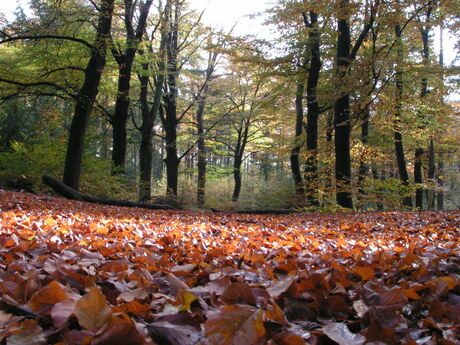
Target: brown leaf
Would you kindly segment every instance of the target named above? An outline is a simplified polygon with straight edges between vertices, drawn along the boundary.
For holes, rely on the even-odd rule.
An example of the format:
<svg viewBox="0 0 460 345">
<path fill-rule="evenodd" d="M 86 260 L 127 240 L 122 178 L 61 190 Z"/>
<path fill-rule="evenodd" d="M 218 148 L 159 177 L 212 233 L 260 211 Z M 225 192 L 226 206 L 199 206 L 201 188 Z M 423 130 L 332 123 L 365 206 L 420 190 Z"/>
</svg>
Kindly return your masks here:
<svg viewBox="0 0 460 345">
<path fill-rule="evenodd" d="M 245 304 L 256 305 L 256 299 L 249 286 L 249 285 L 243 282 L 237 282 L 229 285 L 225 290 L 221 296 L 220 299 L 228 304 L 247 303 Z"/>
<path fill-rule="evenodd" d="M 68 298 L 66 294 L 62 285 L 55 281 L 52 282 L 34 294 L 30 300 L 28 304 L 32 310 L 38 312 L 42 311 L 47 308 L 51 308 L 54 305 Z"/>
<path fill-rule="evenodd" d="M 111 323 L 109 327 L 101 334 L 94 337 L 90 345 L 127 345 L 125 344 L 134 345 L 141 345 L 145 343 L 145 337 L 141 335 L 135 325 L 131 322 L 124 320 L 118 320 Z"/>
<path fill-rule="evenodd" d="M 20 332 L 10 335 L 7 340 L 7 345 L 44 345 L 48 343 L 43 332 L 42 328 L 37 324 L 35 320 L 26 319 L 22 322 Z"/>
<path fill-rule="evenodd" d="M 88 294 L 80 298 L 76 303 L 74 313 L 79 323 L 84 329 L 92 331 L 97 331 L 109 322 L 112 315 L 112 311 L 106 303 L 106 299 L 105 295 L 101 294 L 98 287 L 92 287 Z"/>
<path fill-rule="evenodd" d="M 147 325 L 148 330 L 150 335 L 157 344 L 178 345 L 192 345 L 197 344 L 202 337 L 200 323 L 188 314 L 182 313 L 181 314 L 169 315 L 160 318 L 156 321 Z"/>
<path fill-rule="evenodd" d="M 205 324 L 206 335 L 211 345 L 220 345 L 243 344 L 250 345 L 259 344 L 265 335 L 265 329 L 263 323 L 263 311 L 250 306 L 242 305 L 230 305 L 209 314 L 207 322 Z"/>
<path fill-rule="evenodd" d="M 274 298 L 279 296 L 283 293 L 286 292 L 295 280 L 297 276 L 293 274 L 288 276 L 283 279 L 280 280 L 271 286 L 267 288 L 267 292 L 271 295 L 270 296 Z"/>
<path fill-rule="evenodd" d="M 74 312 L 75 306 L 77 302 L 77 298 L 69 298 L 67 299 L 55 304 L 51 310 L 51 315 L 53 323 L 56 328 L 60 328 L 64 326 L 67 321 Z"/>
</svg>

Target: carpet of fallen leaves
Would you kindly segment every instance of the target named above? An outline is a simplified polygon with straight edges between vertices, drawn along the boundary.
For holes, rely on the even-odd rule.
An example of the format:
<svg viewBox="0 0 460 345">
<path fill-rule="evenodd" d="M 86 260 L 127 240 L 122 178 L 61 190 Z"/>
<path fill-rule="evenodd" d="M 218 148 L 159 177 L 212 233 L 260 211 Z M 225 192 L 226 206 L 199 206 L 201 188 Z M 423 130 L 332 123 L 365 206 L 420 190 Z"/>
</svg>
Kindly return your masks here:
<svg viewBox="0 0 460 345">
<path fill-rule="evenodd" d="M 333 215 L 305 214 L 268 216 L 182 211 L 155 211 L 94 205 L 55 197 L 0 191 L 0 344 L 72 344 L 148 344 L 170 345 L 333 344 L 347 345 L 374 344 L 460 344 L 460 212 L 392 212 Z"/>
</svg>

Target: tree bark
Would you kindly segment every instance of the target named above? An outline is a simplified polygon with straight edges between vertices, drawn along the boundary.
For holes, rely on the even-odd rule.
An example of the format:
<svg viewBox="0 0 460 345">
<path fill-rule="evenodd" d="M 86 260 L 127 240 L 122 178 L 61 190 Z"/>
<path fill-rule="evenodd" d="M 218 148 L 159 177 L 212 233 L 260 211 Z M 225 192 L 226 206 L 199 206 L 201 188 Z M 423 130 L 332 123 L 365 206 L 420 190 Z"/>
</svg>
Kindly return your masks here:
<svg viewBox="0 0 460 345">
<path fill-rule="evenodd" d="M 403 95 L 403 72 L 401 69 L 400 64 L 403 58 L 402 43 L 402 37 L 401 39 L 402 32 L 400 24 L 396 24 L 395 29 L 396 37 L 398 41 L 397 55 L 398 61 L 396 64 L 396 102 L 394 118 L 394 145 L 399 175 L 402 185 L 407 189 L 409 188 L 409 179 L 404 151 L 402 136 L 400 129 L 401 115 Z M 403 206 L 409 207 L 413 207 L 412 199 L 410 195 L 404 195 L 402 201 Z M 407 194 L 409 190 L 404 190 L 403 193 Z"/>
<path fill-rule="evenodd" d="M 302 147 L 301 138 L 303 130 L 304 113 L 303 106 L 304 82 L 303 78 L 300 78 L 297 85 L 297 89 L 295 101 L 296 116 L 295 135 L 294 147 L 292 148 L 290 156 L 290 162 L 291 170 L 295 186 L 296 194 L 301 197 L 304 193 L 304 188 L 300 168 L 299 156 L 301 147 Z"/>
<path fill-rule="evenodd" d="M 321 67 L 320 50 L 320 39 L 319 32 L 317 27 L 318 23 L 318 15 L 314 12 L 310 10 L 310 22 L 304 21 L 306 25 L 310 28 L 309 38 L 310 44 L 310 52 L 311 58 L 306 90 L 307 96 L 307 119 L 306 123 L 307 145 L 307 157 L 305 171 L 307 181 L 306 184 L 307 192 L 306 190 L 308 204 L 312 206 L 319 206 L 318 193 L 318 149 L 318 122 L 320 111 L 317 95 L 317 90 L 320 74 Z"/>
<path fill-rule="evenodd" d="M 435 205 L 435 190 L 434 188 L 435 184 L 435 180 L 436 168 L 435 157 L 434 140 L 432 137 L 430 140 L 428 155 L 428 172 L 427 176 L 429 185 L 429 187 L 427 191 L 427 205 L 428 209 L 434 209 Z"/>
<path fill-rule="evenodd" d="M 368 165 L 366 163 L 366 158 L 363 154 L 360 158 L 358 173 L 358 183 L 357 181 L 358 188 L 359 200 L 362 208 L 364 209 L 364 204 L 362 201 L 365 195 L 364 184 L 366 174 L 369 169 Z M 368 144 L 369 131 L 369 114 L 367 110 L 366 110 L 363 121 L 361 125 L 361 141 L 364 147 Z"/>
<path fill-rule="evenodd" d="M 127 144 L 127 123 L 130 104 L 130 95 L 132 68 L 137 48 L 142 39 L 145 29 L 150 8 L 153 0 L 147 0 L 142 6 L 137 27 L 135 31 L 133 27 L 134 11 L 134 5 L 132 0 L 125 0 L 125 9 L 126 47 L 123 51 L 114 47 L 112 50 L 113 55 L 118 65 L 119 72 L 118 81 L 117 93 L 114 113 L 111 118 L 111 122 L 113 130 L 113 140 L 112 159 L 114 167 L 114 173 L 119 174 L 124 173 Z"/>
<path fill-rule="evenodd" d="M 152 130 L 160 110 L 166 71 L 166 43 L 168 34 L 167 27 L 169 16 L 170 6 L 169 1 L 165 7 L 164 12 L 162 16 L 163 20 L 161 27 L 161 38 L 159 50 L 160 61 L 158 63 L 158 75 L 155 79 L 155 89 L 153 103 L 149 108 L 148 99 L 148 88 L 150 79 L 149 74 L 149 64 L 143 64 L 143 74 L 139 76 L 140 84 L 140 97 L 142 120 L 142 124 L 140 128 L 141 140 L 139 155 L 140 165 L 139 200 L 146 201 L 151 198 L 151 184 L 153 165 L 153 145 Z"/>
<path fill-rule="evenodd" d="M 99 84 L 106 60 L 106 53 L 108 45 L 112 21 L 114 6 L 114 0 L 102 0 L 100 7 L 100 11 L 94 47 L 91 53 L 91 57 L 85 70 L 85 76 L 83 84 L 78 94 L 75 109 L 70 128 L 63 178 L 63 183 L 76 190 L 79 190 L 85 136 L 91 113 L 98 91 Z"/>
<path fill-rule="evenodd" d="M 444 208 L 444 164 L 443 159 L 444 158 L 440 157 L 440 161 L 438 162 L 437 177 L 438 190 L 437 195 L 437 209 L 439 210 L 443 210 Z"/>
<path fill-rule="evenodd" d="M 414 172 L 414 181 L 416 188 L 416 199 L 415 206 L 419 209 L 423 209 L 423 197 L 424 193 L 423 182 L 423 162 L 425 154 L 425 150 L 421 147 L 417 147 L 415 151 Z M 429 35 L 431 27 L 430 20 L 431 14 L 434 6 L 433 1 L 428 1 L 425 22 L 425 26 L 421 27 L 420 31 L 422 39 L 423 48 L 422 49 L 422 57 L 424 66 L 427 67 L 429 64 Z M 421 82 L 421 91 L 420 96 L 422 100 L 425 100 L 428 94 L 428 79 L 424 75 Z"/>
<path fill-rule="evenodd" d="M 203 207 L 205 203 L 206 174 L 207 159 L 207 155 L 205 142 L 204 123 L 204 111 L 205 109 L 206 95 L 201 95 L 198 103 L 197 116 L 197 133 L 198 137 L 197 144 L 198 153 L 197 170 L 198 175 L 197 178 L 197 202 L 199 207 Z M 204 89 L 203 92 L 207 92 Z"/>
<path fill-rule="evenodd" d="M 177 60 L 178 46 L 178 35 L 179 9 L 180 5 L 178 1 L 174 1 L 174 17 L 170 21 L 171 27 L 168 33 L 166 48 L 168 62 L 167 66 L 167 76 L 165 86 L 165 90 L 163 98 L 165 111 L 162 120 L 165 133 L 166 157 L 164 160 L 166 165 L 167 179 L 166 193 L 170 196 L 177 197 L 178 185 L 178 175 L 180 160 L 178 156 L 177 143 L 177 127 L 178 123 L 177 114 L 177 82 L 178 64 Z"/>
<path fill-rule="evenodd" d="M 353 208 L 353 203 L 351 191 L 351 166 L 350 143 L 350 96 L 348 91 L 342 89 L 344 85 L 344 81 L 350 62 L 351 40 L 349 21 L 349 16 L 342 14 L 343 18 L 338 20 L 337 60 L 337 76 L 339 81 L 337 91 L 338 97 L 335 102 L 334 113 L 335 143 L 335 159 L 336 195 L 337 203 L 341 206 L 347 208 Z M 347 7 L 350 5 L 348 0 L 341 0 L 340 4 L 342 12 L 345 13 L 349 11 Z"/>
<path fill-rule="evenodd" d="M 209 90 L 209 82 L 213 75 L 219 54 L 215 52 L 209 52 L 208 65 L 206 70 L 204 84 L 198 95 L 198 105 L 196 114 L 197 120 L 197 134 L 198 138 L 197 143 L 198 156 L 197 163 L 197 203 L 199 207 L 203 207 L 205 203 L 206 177 L 207 154 L 205 138 L 204 115 L 207 97 Z"/>
</svg>

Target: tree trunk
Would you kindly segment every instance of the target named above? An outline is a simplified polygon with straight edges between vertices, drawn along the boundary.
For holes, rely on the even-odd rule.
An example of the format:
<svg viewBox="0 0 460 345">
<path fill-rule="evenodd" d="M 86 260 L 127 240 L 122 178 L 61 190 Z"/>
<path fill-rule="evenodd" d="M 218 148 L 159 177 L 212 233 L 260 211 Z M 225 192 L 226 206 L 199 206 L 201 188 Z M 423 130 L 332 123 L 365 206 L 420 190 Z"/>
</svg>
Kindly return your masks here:
<svg viewBox="0 0 460 345">
<path fill-rule="evenodd" d="M 394 140 L 395 152 L 400 180 L 403 186 L 407 189 L 409 189 L 409 179 L 404 151 L 402 136 L 400 129 L 400 127 L 403 94 L 403 73 L 399 64 L 403 60 L 402 42 L 401 38 L 402 32 L 401 27 L 398 23 L 395 28 L 396 37 L 398 41 L 397 55 L 398 61 L 396 65 L 396 102 L 394 118 Z M 407 195 L 403 196 L 402 202 L 403 206 L 409 207 L 413 208 L 413 204 L 411 196 L 407 194 L 408 190 L 402 191 Z"/>
<path fill-rule="evenodd" d="M 197 181 L 197 203 L 199 207 L 203 207 L 205 203 L 206 174 L 207 160 L 207 155 L 205 139 L 204 118 L 204 114 L 209 86 L 208 84 L 212 77 L 216 64 L 219 53 L 209 52 L 208 63 L 205 76 L 204 84 L 201 91 L 200 90 L 198 95 L 197 122 L 197 133 L 198 137 L 197 146 L 198 151 L 197 168 L 198 172 Z"/>
<path fill-rule="evenodd" d="M 425 152 L 423 148 L 417 147 L 415 151 L 414 174 L 414 181 L 416 188 L 416 208 L 423 209 L 423 196 L 424 192 L 423 183 L 423 163 Z M 431 28 L 430 19 L 432 11 L 434 6 L 433 1 L 428 1 L 426 14 L 425 25 L 424 27 L 421 27 L 420 31 L 422 38 L 423 49 L 422 50 L 422 55 L 424 67 L 428 67 L 430 54 L 429 47 L 429 36 Z M 426 98 L 428 94 L 428 79 L 424 76 L 421 82 L 421 91 L 420 96 L 423 102 Z"/>
<path fill-rule="evenodd" d="M 197 146 L 198 152 L 197 171 L 198 174 L 197 179 L 197 202 L 199 207 L 203 207 L 205 203 L 205 197 L 206 175 L 207 156 L 206 149 L 204 133 L 204 120 L 205 98 L 204 94 L 199 101 L 197 112 L 197 131 L 198 137 Z M 205 92 L 205 90 L 202 91 Z"/>
<path fill-rule="evenodd" d="M 438 162 L 437 177 L 438 190 L 437 197 L 437 209 L 439 210 L 443 210 L 444 208 L 444 164 L 443 159 L 444 158 L 440 157 L 440 161 Z"/>
<path fill-rule="evenodd" d="M 142 118 L 142 124 L 140 129 L 141 137 L 141 142 L 139 155 L 140 159 L 140 176 L 139 197 L 142 202 L 151 199 L 151 184 L 153 165 L 153 145 L 152 130 L 160 110 L 166 71 L 165 56 L 166 52 L 167 30 L 167 21 L 164 21 L 161 30 L 161 38 L 159 50 L 160 60 L 158 63 L 158 70 L 159 74 L 155 80 L 155 90 L 152 108 L 149 108 L 148 100 L 149 72 L 149 64 L 143 64 L 143 74 L 139 76 L 140 84 L 140 98 Z M 169 18 L 169 2 L 165 8 L 163 18 Z"/>
<path fill-rule="evenodd" d="M 342 12 L 338 21 L 337 58 L 337 71 L 338 85 L 336 90 L 338 99 L 335 102 L 334 112 L 335 146 L 335 158 L 336 198 L 338 205 L 347 208 L 353 208 L 353 203 L 351 191 L 351 166 L 350 143 L 350 96 L 347 90 L 343 90 L 345 84 L 345 80 L 350 62 L 351 40 L 351 36 L 349 22 L 348 8 L 350 5 L 349 0 L 342 0 L 340 3 L 340 12 Z"/>
<path fill-rule="evenodd" d="M 303 182 L 300 170 L 299 156 L 301 147 L 302 145 L 301 141 L 301 137 L 303 129 L 303 121 L 304 113 L 303 108 L 303 104 L 304 82 L 302 77 L 298 82 L 296 95 L 295 102 L 296 115 L 295 136 L 294 146 L 291 151 L 290 162 L 291 170 L 295 186 L 296 194 L 301 197 L 304 193 L 304 189 Z"/>
<path fill-rule="evenodd" d="M 314 206 L 319 206 L 318 193 L 318 186 L 319 182 L 318 171 L 318 120 L 320 112 L 317 96 L 317 90 L 320 74 L 321 67 L 320 50 L 320 41 L 319 32 L 317 27 L 318 23 L 318 15 L 314 12 L 310 10 L 310 22 L 308 25 L 310 29 L 309 39 L 310 45 L 310 52 L 311 58 L 306 92 L 307 94 L 307 120 L 306 124 L 307 142 L 307 156 L 305 172 L 306 177 L 307 199 L 308 204 Z"/>
<path fill-rule="evenodd" d="M 240 158 L 239 157 L 235 157 L 235 159 L 233 167 L 233 173 L 235 185 L 234 186 L 234 190 L 232 196 L 232 201 L 234 202 L 238 201 L 240 194 L 242 185 L 241 170 L 241 165 L 242 163 Z"/>
<path fill-rule="evenodd" d="M 171 28 L 169 31 L 166 45 L 167 57 L 168 61 L 167 68 L 167 76 L 164 95 L 165 115 L 162 119 L 165 133 L 166 156 L 165 161 L 167 173 L 167 181 L 166 192 L 168 196 L 177 197 L 178 185 L 178 173 L 180 161 L 177 150 L 177 127 L 178 123 L 177 114 L 177 81 L 178 65 L 177 67 L 178 39 L 179 3 L 175 1 L 174 19 L 170 20 Z"/>
<path fill-rule="evenodd" d="M 149 0 L 142 6 L 136 31 L 133 30 L 134 5 L 132 0 L 125 0 L 125 10 L 126 44 L 127 48 L 123 51 L 115 47 L 111 50 L 118 65 L 119 72 L 118 81 L 117 93 L 114 113 L 111 120 L 113 131 L 113 138 L 112 159 L 114 167 L 113 173 L 118 174 L 124 173 L 127 145 L 127 123 L 130 104 L 130 84 L 132 73 L 132 68 L 137 48 L 142 39 L 146 26 L 148 14 L 153 0 Z"/>
<path fill-rule="evenodd" d="M 357 181 L 359 198 L 361 208 L 364 209 L 364 203 L 362 202 L 365 194 L 364 183 L 367 172 L 369 168 L 366 163 L 366 158 L 363 154 L 360 158 L 358 173 L 358 183 Z M 364 147 L 368 144 L 369 128 L 369 115 L 367 110 L 364 116 L 364 120 L 361 126 L 361 141 Z"/>
<path fill-rule="evenodd" d="M 74 114 L 70 127 L 63 179 L 64 184 L 76 190 L 79 189 L 85 136 L 91 113 L 98 91 L 99 84 L 106 60 L 106 53 L 108 45 L 111 27 L 114 4 L 114 0 L 102 0 L 100 7 L 100 12 L 96 34 L 95 44 L 92 50 L 90 59 L 86 68 L 84 81 L 77 97 Z"/>
<path fill-rule="evenodd" d="M 428 203 L 427 205 L 428 209 L 434 209 L 435 205 L 435 179 L 436 169 L 435 156 L 434 141 L 431 137 L 430 142 L 428 154 L 428 173 L 427 175 L 429 187 L 427 193 L 428 193 L 427 197 Z"/>
</svg>

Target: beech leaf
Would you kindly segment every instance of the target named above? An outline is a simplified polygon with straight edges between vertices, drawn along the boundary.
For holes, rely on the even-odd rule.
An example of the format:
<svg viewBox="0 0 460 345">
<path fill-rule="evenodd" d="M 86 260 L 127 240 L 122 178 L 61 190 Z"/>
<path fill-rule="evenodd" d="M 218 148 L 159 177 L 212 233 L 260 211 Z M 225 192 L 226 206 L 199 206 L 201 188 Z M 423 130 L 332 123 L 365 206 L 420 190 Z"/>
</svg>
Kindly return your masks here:
<svg viewBox="0 0 460 345">
<path fill-rule="evenodd" d="M 348 328 L 346 324 L 342 323 L 331 323 L 324 326 L 322 330 L 330 339 L 334 341 L 340 345 L 360 345 L 365 343 L 366 339 L 365 337 L 359 334 L 355 334 L 351 332 Z"/>
<path fill-rule="evenodd" d="M 88 294 L 80 298 L 76 303 L 74 313 L 79 323 L 85 330 L 96 331 L 106 325 L 111 318 L 112 312 L 110 308 L 106 303 L 106 299 L 105 295 L 101 294 L 98 287 L 92 287 Z"/>
<path fill-rule="evenodd" d="M 210 344 L 215 345 L 247 344 L 248 345 L 258 344 L 265 335 L 265 330 L 263 322 L 263 311 L 253 307 L 244 305 L 228 305 L 217 311 L 210 313 L 207 322 L 205 323 L 206 337 L 208 337 Z"/>
</svg>

